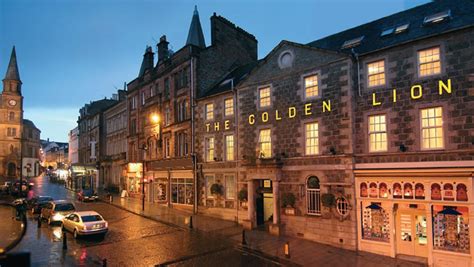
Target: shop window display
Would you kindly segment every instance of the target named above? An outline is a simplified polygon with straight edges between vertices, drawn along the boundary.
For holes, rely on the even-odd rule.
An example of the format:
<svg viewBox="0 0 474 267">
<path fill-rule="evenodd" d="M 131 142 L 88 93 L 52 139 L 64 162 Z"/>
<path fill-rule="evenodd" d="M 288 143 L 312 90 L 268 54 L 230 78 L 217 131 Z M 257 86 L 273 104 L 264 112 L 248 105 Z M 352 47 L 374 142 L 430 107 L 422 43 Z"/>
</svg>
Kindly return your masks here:
<svg viewBox="0 0 474 267">
<path fill-rule="evenodd" d="M 408 183 L 405 183 L 404 186 L 403 195 L 404 193 L 404 198 L 407 199 L 412 199 L 413 197 L 413 189 L 412 184 Z"/>
<path fill-rule="evenodd" d="M 379 188 L 379 197 L 382 198 L 387 198 L 388 196 L 388 192 L 387 185 L 384 183 L 380 183 Z"/>
<path fill-rule="evenodd" d="M 431 185 L 431 199 L 434 200 L 441 200 L 441 186 L 439 184 L 435 183 Z"/>
<path fill-rule="evenodd" d="M 360 196 L 363 197 L 368 197 L 368 195 L 367 184 L 365 183 L 361 183 L 360 186 Z"/>
<path fill-rule="evenodd" d="M 450 201 L 454 200 L 454 189 L 452 184 L 448 183 L 447 183 L 445 184 L 444 184 L 442 193 L 443 195 L 443 200 L 447 200 Z"/>
<path fill-rule="evenodd" d="M 457 252 L 466 253 L 470 253 L 469 232 L 469 223 L 468 219 L 469 213 L 467 207 L 454 207 L 435 205 L 433 208 L 433 232 L 434 236 L 433 241 L 433 245 L 435 249 Z"/>
<path fill-rule="evenodd" d="M 192 205 L 194 201 L 193 198 L 193 184 L 192 179 L 189 179 L 179 178 L 177 179 L 173 179 L 172 181 L 172 185 L 171 189 L 172 193 L 172 201 L 173 203 L 182 204 Z"/>
<path fill-rule="evenodd" d="M 377 184 L 375 183 L 370 183 L 369 188 L 369 196 L 373 198 L 377 198 L 378 197 L 378 193 Z"/>
<path fill-rule="evenodd" d="M 415 199 L 425 199 L 424 185 L 420 183 L 417 183 L 415 186 Z"/>
<path fill-rule="evenodd" d="M 393 198 L 402 198 L 402 192 L 401 185 L 399 183 L 395 183 L 393 186 Z"/>
<path fill-rule="evenodd" d="M 467 190 L 467 189 L 466 185 L 462 184 L 458 184 L 456 187 L 456 200 L 459 201 L 468 201 Z"/>
<path fill-rule="evenodd" d="M 362 220 L 362 238 L 367 240 L 371 240 L 385 242 L 389 242 L 389 234 L 390 230 L 389 223 L 389 216 L 387 212 L 381 207 L 379 203 L 373 203 L 363 209 Z"/>
</svg>

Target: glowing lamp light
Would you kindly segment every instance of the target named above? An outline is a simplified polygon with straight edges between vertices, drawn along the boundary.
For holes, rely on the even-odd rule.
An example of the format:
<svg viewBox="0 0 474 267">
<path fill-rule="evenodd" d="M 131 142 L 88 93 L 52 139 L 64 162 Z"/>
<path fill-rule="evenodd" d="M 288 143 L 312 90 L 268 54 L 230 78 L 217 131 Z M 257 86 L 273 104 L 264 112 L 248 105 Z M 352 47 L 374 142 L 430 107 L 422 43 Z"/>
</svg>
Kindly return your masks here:
<svg viewBox="0 0 474 267">
<path fill-rule="evenodd" d="M 154 113 L 153 112 L 150 116 L 150 119 L 153 124 L 156 124 L 160 122 L 160 118 L 158 114 Z"/>
</svg>

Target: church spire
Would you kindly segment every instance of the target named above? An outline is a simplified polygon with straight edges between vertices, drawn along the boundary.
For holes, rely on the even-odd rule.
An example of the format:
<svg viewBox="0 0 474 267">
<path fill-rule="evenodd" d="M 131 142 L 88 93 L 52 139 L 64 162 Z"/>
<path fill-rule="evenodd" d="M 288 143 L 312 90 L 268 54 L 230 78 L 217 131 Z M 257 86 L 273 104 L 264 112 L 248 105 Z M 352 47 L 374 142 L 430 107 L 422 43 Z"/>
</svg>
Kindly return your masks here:
<svg viewBox="0 0 474 267">
<path fill-rule="evenodd" d="M 21 94 L 21 87 L 22 81 L 21 83 L 17 62 L 15 46 L 13 46 L 13 47 L 9 63 L 5 77 L 3 80 L 3 92 L 7 92 L 11 94 Z"/>
<path fill-rule="evenodd" d="M 18 68 L 16 54 L 15 46 L 13 46 L 13 47 L 6 75 L 5 76 L 5 80 L 15 80 L 20 81 L 19 71 Z"/>
<path fill-rule="evenodd" d="M 205 48 L 206 47 L 203 33 L 200 22 L 199 15 L 197 8 L 197 6 L 195 6 L 195 8 L 190 27 L 186 44 L 187 45 L 191 44 L 197 46 L 201 48 Z"/>
</svg>

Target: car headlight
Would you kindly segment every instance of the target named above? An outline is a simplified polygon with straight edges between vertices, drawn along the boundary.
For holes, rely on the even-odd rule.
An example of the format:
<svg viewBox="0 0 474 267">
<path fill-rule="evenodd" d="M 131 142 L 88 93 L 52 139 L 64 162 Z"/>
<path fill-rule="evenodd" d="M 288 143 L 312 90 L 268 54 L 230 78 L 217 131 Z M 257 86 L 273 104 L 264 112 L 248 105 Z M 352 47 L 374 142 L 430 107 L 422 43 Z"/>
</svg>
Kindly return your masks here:
<svg viewBox="0 0 474 267">
<path fill-rule="evenodd" d="M 64 217 L 64 216 L 60 214 L 56 214 L 53 216 L 53 220 L 57 221 L 61 221 Z"/>
</svg>

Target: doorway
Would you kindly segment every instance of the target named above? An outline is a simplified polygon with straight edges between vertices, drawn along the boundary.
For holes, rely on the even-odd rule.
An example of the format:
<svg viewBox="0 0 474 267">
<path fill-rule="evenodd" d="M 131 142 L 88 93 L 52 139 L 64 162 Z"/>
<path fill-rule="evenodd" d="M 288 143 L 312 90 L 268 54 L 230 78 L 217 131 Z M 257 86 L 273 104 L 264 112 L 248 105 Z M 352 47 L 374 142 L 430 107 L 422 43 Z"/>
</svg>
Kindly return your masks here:
<svg viewBox="0 0 474 267">
<path fill-rule="evenodd" d="M 397 254 L 402 254 L 411 256 L 422 257 L 427 257 L 428 255 L 427 221 L 426 213 L 422 210 L 400 210 L 397 215 Z"/>
<path fill-rule="evenodd" d="M 262 225 L 266 223 L 264 222 L 272 221 L 273 217 L 273 200 L 272 181 L 268 179 L 260 179 L 259 182 L 259 186 L 257 190 L 256 205 L 257 225 Z"/>
</svg>

